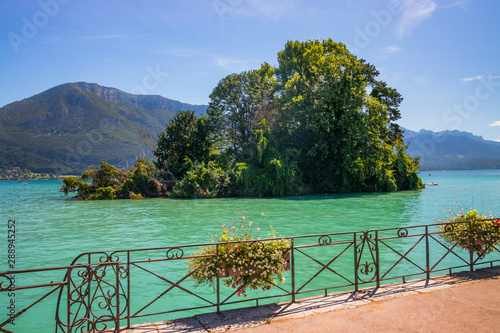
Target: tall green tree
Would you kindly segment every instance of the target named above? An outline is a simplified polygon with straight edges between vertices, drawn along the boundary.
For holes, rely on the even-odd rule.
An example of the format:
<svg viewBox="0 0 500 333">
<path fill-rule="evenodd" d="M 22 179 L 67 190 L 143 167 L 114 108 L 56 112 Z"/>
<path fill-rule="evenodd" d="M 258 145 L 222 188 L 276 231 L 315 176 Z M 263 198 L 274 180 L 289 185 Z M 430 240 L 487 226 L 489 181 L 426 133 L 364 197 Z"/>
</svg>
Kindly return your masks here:
<svg viewBox="0 0 500 333">
<path fill-rule="evenodd" d="M 212 132 L 215 138 L 214 141 L 219 143 L 219 147 L 223 149 L 228 149 L 238 154 L 244 153 L 246 145 L 252 141 L 257 124 L 264 119 L 274 119 L 276 112 L 272 97 L 272 90 L 275 83 L 273 68 L 268 64 L 264 64 L 261 69 L 229 75 L 222 79 L 214 89 L 210 97 L 211 100 L 207 112 L 210 124 L 212 125 Z"/>
<path fill-rule="evenodd" d="M 153 152 L 156 158 L 156 164 L 160 169 L 171 172 L 177 178 L 181 178 L 193 162 L 198 161 L 204 161 L 208 159 L 210 151 L 212 145 L 210 139 L 210 127 L 205 116 L 197 117 L 193 111 L 181 111 L 173 117 L 173 118 L 166 126 L 165 131 L 159 134 L 156 148 Z"/>
<path fill-rule="evenodd" d="M 384 191 L 397 189 L 393 174 L 394 144 L 399 129 L 392 123 L 400 117 L 398 106 L 402 99 L 395 89 L 387 87 L 385 83 L 375 80 L 379 73 L 374 66 L 351 54 L 343 44 L 334 42 L 330 39 L 321 41 L 288 42 L 283 50 L 278 53 L 279 64 L 276 72 L 280 88 L 278 92 L 279 98 L 279 138 L 282 145 L 294 147 L 300 150 L 299 166 L 303 172 L 305 182 L 311 184 L 314 192 Z"/>
</svg>

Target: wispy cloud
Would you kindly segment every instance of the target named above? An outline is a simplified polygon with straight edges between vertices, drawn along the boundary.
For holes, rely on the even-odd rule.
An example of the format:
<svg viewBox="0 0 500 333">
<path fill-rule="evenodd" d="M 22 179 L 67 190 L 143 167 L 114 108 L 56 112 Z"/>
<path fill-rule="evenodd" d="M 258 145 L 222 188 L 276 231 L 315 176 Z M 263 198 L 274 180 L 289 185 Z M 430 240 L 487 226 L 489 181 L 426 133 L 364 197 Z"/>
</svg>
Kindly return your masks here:
<svg viewBox="0 0 500 333">
<path fill-rule="evenodd" d="M 392 45 L 392 46 L 387 47 L 386 52 L 391 54 L 394 53 L 398 52 L 402 50 L 402 48 L 396 45 Z"/>
<path fill-rule="evenodd" d="M 105 35 L 83 36 L 81 36 L 81 40 L 84 41 L 94 41 L 98 40 L 117 39 L 127 39 L 135 37 L 135 36 L 130 35 L 116 34 L 107 34 Z"/>
<path fill-rule="evenodd" d="M 479 75 L 472 77 L 464 78 L 460 81 L 464 82 L 468 82 L 472 81 L 485 79 L 485 76 L 483 75 Z M 500 78 L 500 76 L 492 76 L 489 78 L 493 79 L 497 79 Z"/>
<path fill-rule="evenodd" d="M 215 1 L 213 6 L 215 10 L 219 15 L 222 20 L 227 20 L 244 17 L 264 16 L 264 17 L 272 19 L 279 19 L 286 16 L 295 15 L 297 11 L 296 9 L 297 5 L 295 0 L 253 0 L 239 1 L 222 0 L 218 1 Z"/>
<path fill-rule="evenodd" d="M 216 54 L 211 53 L 206 50 L 201 49 L 189 48 L 183 48 L 175 47 L 173 48 L 168 48 L 157 50 L 150 50 L 151 52 L 162 53 L 170 55 L 175 57 L 190 58 L 204 58 L 216 66 L 220 67 L 232 72 L 239 72 L 247 70 L 251 68 L 252 62 L 248 60 L 230 58 Z"/>
<path fill-rule="evenodd" d="M 248 63 L 245 61 L 237 59 L 231 59 L 226 57 L 220 56 L 216 56 L 214 59 L 216 65 L 230 71 L 238 72 L 243 71 L 248 68 Z"/>
<path fill-rule="evenodd" d="M 258 15 L 264 15 L 276 19 L 296 13 L 296 6 L 295 1 L 285 0 L 249 0 L 248 2 L 249 14 L 253 16 Z"/>
<path fill-rule="evenodd" d="M 425 20 L 431 17 L 437 6 L 435 2 L 431 0 L 403 0 L 401 4 L 402 6 L 402 14 L 400 19 L 397 24 L 396 31 L 398 37 L 403 38 L 409 35 L 411 30 L 413 29 Z"/>
<path fill-rule="evenodd" d="M 184 58 L 188 57 L 205 56 L 210 56 L 210 54 L 205 51 L 201 49 L 190 48 L 176 47 L 168 47 L 170 48 L 166 48 L 158 50 L 151 50 L 154 52 L 159 53 L 163 53 L 178 57 L 182 57 Z"/>
<path fill-rule="evenodd" d="M 464 8 L 468 6 L 467 5 L 473 0 L 455 0 L 457 1 L 452 1 L 451 3 L 446 5 L 440 4 L 440 8 L 446 9 L 447 8 L 456 7 L 456 6 Z"/>
<path fill-rule="evenodd" d="M 488 125 L 491 127 L 495 127 L 500 126 L 500 121 L 496 121 L 490 124 Z"/>
</svg>

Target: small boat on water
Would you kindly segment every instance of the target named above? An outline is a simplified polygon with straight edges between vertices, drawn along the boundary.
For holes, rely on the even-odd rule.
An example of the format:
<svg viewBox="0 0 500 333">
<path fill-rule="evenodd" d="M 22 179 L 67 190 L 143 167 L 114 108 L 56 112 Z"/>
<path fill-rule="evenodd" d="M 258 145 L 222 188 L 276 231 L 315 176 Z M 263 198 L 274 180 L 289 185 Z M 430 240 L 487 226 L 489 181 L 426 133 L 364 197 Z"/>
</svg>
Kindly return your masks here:
<svg viewBox="0 0 500 333">
<path fill-rule="evenodd" d="M 424 183 L 425 186 L 437 186 L 438 184 L 433 182 L 431 183 Z"/>
</svg>

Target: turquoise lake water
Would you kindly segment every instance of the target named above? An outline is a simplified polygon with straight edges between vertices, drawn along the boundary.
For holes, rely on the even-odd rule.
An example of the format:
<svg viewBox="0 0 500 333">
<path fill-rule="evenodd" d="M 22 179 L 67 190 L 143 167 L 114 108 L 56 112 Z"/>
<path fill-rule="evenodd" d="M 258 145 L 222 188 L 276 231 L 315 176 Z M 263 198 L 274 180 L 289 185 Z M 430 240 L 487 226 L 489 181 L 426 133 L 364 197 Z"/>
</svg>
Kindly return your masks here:
<svg viewBox="0 0 500 333">
<path fill-rule="evenodd" d="M 54 181 L 28 181 L 26 186 L 15 182 L 0 182 L 0 271 L 7 271 L 7 221 L 16 220 L 16 269 L 22 269 L 69 265 L 78 254 L 88 251 L 156 247 L 202 243 L 210 241 L 209 234 L 220 232 L 216 223 L 227 223 L 238 216 L 237 210 L 246 211 L 245 216 L 260 222 L 261 214 L 265 212 L 263 226 L 272 225 L 280 235 L 289 236 L 342 232 L 430 224 L 437 220 L 447 218 L 446 210 L 456 208 L 456 204 L 466 208 L 473 207 L 486 214 L 489 208 L 494 216 L 500 216 L 500 170 L 482 171 L 425 172 L 420 175 L 424 183 L 439 183 L 422 190 L 393 193 L 369 194 L 323 195 L 281 198 L 240 198 L 189 200 L 155 199 L 144 200 L 78 201 L 57 191 L 62 186 Z M 53 332 L 54 303 L 52 297 L 41 305 L 40 310 L 30 310 L 16 321 L 16 326 L 5 327 L 16 332 L 32 332 L 35 324 L 38 332 Z M 0 296 L 0 323 L 7 319 L 5 305 L 10 301 L 3 292 Z M 16 301 L 19 307 L 29 301 L 16 293 Z M 144 280 L 144 293 L 155 284 Z M 178 298 L 184 302 L 190 303 L 189 299 Z M 19 281 L 27 284 L 33 281 Z M 152 321 L 146 317 L 145 322 Z"/>
</svg>

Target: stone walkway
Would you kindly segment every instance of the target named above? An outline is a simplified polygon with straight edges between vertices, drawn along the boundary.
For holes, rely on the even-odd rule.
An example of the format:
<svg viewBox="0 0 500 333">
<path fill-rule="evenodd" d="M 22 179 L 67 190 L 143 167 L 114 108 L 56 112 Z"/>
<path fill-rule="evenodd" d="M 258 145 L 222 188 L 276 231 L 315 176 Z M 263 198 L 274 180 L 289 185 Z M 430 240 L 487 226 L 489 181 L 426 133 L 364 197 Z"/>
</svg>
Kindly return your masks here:
<svg viewBox="0 0 500 333">
<path fill-rule="evenodd" d="M 491 332 L 500 332 L 500 266 L 497 267 L 434 277 L 429 280 L 423 279 L 361 290 L 357 293 L 349 292 L 342 292 L 320 297 L 302 299 L 294 303 L 282 303 L 213 313 L 203 314 L 192 317 L 163 322 L 137 325 L 120 332 L 133 333 L 152 333 L 165 332 L 198 333 L 235 331 L 238 333 L 319 332 L 468 332 L 472 331 Z"/>
</svg>

